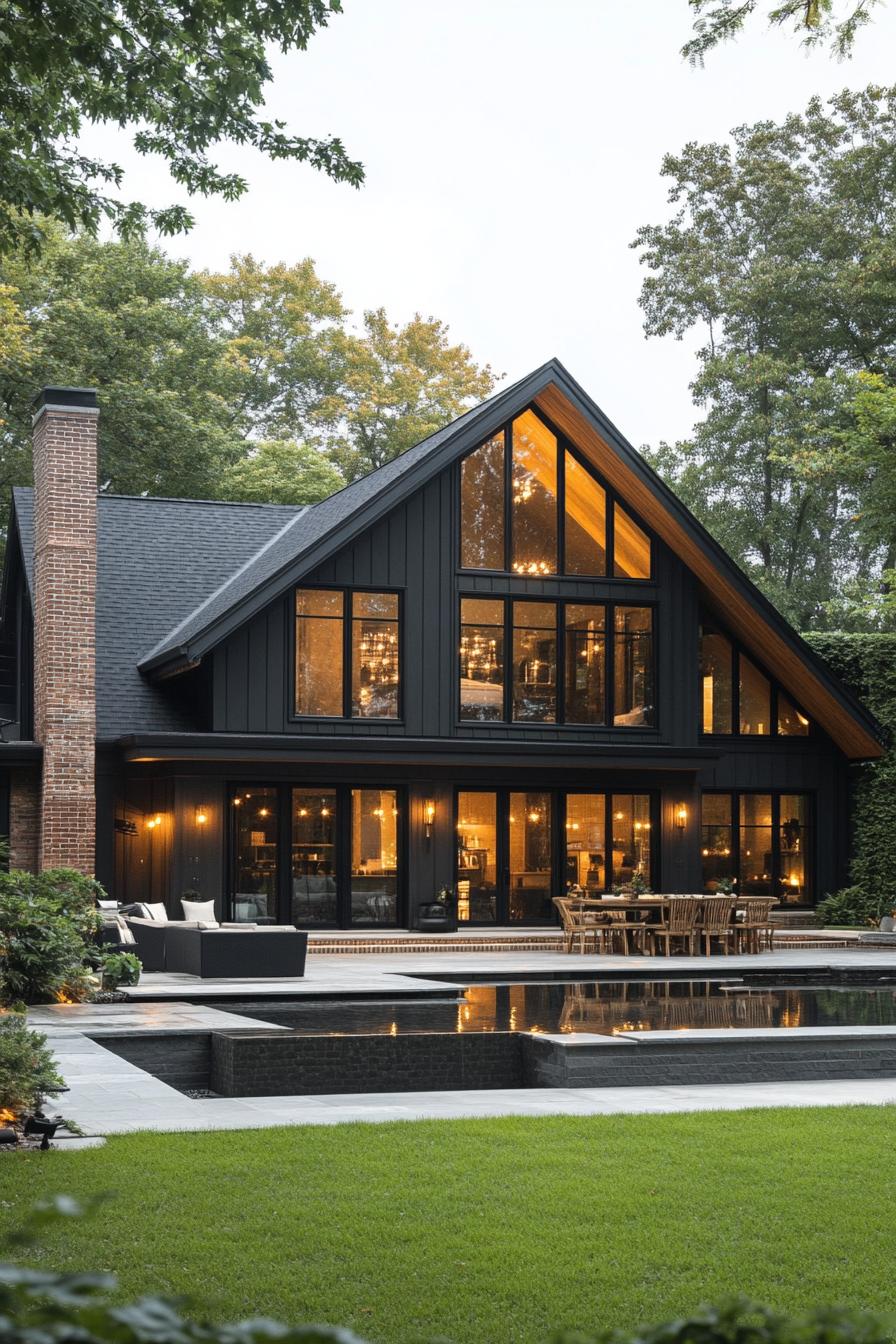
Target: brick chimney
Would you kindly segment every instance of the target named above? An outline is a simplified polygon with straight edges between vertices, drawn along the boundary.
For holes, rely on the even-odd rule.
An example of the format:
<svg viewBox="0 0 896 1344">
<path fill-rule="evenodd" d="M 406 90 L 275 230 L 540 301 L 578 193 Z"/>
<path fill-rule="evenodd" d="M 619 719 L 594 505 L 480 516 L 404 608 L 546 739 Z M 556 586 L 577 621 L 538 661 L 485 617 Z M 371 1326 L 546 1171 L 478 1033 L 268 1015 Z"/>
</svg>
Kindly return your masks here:
<svg viewBox="0 0 896 1344">
<path fill-rule="evenodd" d="M 35 399 L 33 425 L 34 508 L 34 737 L 43 747 L 38 868 L 68 867 L 90 875 L 95 867 L 95 755 L 96 719 L 95 672 L 95 609 L 97 550 L 97 479 L 98 409 L 96 392 L 91 389 L 47 387 Z"/>
</svg>

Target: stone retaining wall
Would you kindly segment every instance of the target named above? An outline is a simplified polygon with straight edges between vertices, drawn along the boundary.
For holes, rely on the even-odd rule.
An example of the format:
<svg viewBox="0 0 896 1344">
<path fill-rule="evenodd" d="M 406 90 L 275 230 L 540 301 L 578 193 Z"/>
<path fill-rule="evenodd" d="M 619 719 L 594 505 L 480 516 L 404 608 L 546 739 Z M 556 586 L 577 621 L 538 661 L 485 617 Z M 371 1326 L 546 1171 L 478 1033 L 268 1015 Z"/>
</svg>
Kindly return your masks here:
<svg viewBox="0 0 896 1344">
<path fill-rule="evenodd" d="M 224 1096 L 305 1095 L 348 1093 L 507 1088 L 524 1086 L 520 1037 L 517 1033 L 372 1035 L 368 1036 L 313 1036 L 217 1032 L 212 1037 L 210 1089 Z"/>
</svg>

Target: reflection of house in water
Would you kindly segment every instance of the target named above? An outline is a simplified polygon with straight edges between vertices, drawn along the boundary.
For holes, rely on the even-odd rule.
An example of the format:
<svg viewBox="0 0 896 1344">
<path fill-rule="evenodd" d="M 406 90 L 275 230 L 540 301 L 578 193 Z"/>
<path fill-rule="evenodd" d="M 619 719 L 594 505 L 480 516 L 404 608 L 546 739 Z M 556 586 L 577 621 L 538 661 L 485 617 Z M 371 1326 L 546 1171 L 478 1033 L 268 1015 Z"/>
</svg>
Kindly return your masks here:
<svg viewBox="0 0 896 1344">
<path fill-rule="evenodd" d="M 800 1010 L 798 996 L 769 992 L 752 992 L 745 989 L 729 990 L 718 983 L 660 981 L 634 984 L 616 983 L 573 984 L 565 986 L 566 993 L 558 1028 L 564 1032 L 610 1032 L 787 1026 L 799 1026 Z"/>
</svg>

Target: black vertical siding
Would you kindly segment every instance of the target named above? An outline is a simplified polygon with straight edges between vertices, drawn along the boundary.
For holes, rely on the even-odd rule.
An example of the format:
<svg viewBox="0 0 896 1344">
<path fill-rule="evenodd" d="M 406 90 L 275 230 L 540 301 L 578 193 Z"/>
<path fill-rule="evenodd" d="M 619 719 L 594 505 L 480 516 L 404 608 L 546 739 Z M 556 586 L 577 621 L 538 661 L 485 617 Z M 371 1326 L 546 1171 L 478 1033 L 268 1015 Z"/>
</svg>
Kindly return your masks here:
<svg viewBox="0 0 896 1344">
<path fill-rule="evenodd" d="M 632 747 L 631 771 L 637 772 L 637 751 L 657 746 L 692 747 L 701 746 L 697 666 L 700 594 L 698 583 L 686 566 L 662 543 L 654 539 L 654 572 L 650 582 L 548 578 L 534 579 L 457 572 L 457 516 L 456 476 L 450 471 L 433 480 L 307 577 L 308 584 L 396 588 L 402 600 L 402 719 L 393 723 L 334 720 L 294 720 L 291 715 L 293 600 L 290 592 L 222 644 L 213 655 L 213 707 L 215 731 L 285 734 L 309 739 L 348 734 L 370 741 L 370 763 L 378 761 L 377 739 L 398 737 L 526 742 L 589 742 Z M 531 596 L 654 604 L 656 613 L 657 725 L 651 730 L 594 729 L 544 725 L 460 724 L 457 720 L 457 614 L 459 593 Z M 699 890 L 699 798 L 701 789 L 806 790 L 814 797 L 817 832 L 816 888 L 819 894 L 842 883 L 846 859 L 846 767 L 840 752 L 821 734 L 817 738 L 715 740 L 719 758 L 698 773 L 672 770 L 661 782 L 644 782 L 656 795 L 662 824 L 658 850 L 662 886 L 667 890 Z M 448 832 L 425 844 L 412 826 L 409 832 L 411 908 L 445 878 L 454 837 Z M 581 771 L 582 782 L 592 787 L 612 787 L 613 781 L 601 776 L 596 768 Z M 673 811 L 678 802 L 687 804 L 690 819 L 684 835 L 674 826 Z M 446 785 L 431 785 L 444 807 L 451 811 Z M 525 772 L 539 768 L 522 757 L 514 769 Z"/>
</svg>

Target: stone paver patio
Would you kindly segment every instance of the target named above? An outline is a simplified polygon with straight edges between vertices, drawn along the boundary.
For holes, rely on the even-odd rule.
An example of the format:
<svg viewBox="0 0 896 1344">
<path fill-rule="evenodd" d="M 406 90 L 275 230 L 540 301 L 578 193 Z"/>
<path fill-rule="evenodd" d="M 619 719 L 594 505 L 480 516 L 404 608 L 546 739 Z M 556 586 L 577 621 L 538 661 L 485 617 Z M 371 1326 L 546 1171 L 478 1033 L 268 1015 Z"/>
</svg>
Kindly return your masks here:
<svg viewBox="0 0 896 1344">
<path fill-rule="evenodd" d="M 663 979 L 663 963 L 654 958 L 569 957 L 561 953 L 465 953 L 329 956 L 310 960 L 305 980 L 214 982 L 173 975 L 147 975 L 125 1005 L 54 1005 L 32 1009 L 28 1017 L 47 1035 L 70 1090 L 61 1100 L 59 1108 L 90 1136 L 135 1132 L 261 1128 L 273 1126 L 510 1115 L 653 1113 L 757 1107 L 896 1103 L 896 1079 L 834 1080 L 819 1082 L 583 1089 L 527 1089 L 314 1096 L 192 1099 L 102 1047 L 103 1033 L 178 1032 L 219 1029 L 231 1031 L 256 1030 L 264 1024 L 191 1000 L 190 996 L 221 999 L 265 996 L 377 994 L 390 997 L 442 989 L 454 994 L 459 986 L 438 980 L 438 971 L 504 978 L 561 971 L 567 980 L 579 974 L 623 970 L 636 978 Z M 863 970 L 871 977 L 896 975 L 896 954 L 891 950 L 812 951 L 807 948 L 749 957 L 677 958 L 666 969 L 677 974 L 691 970 L 699 980 L 743 970 L 772 969 L 779 975 Z"/>
</svg>

